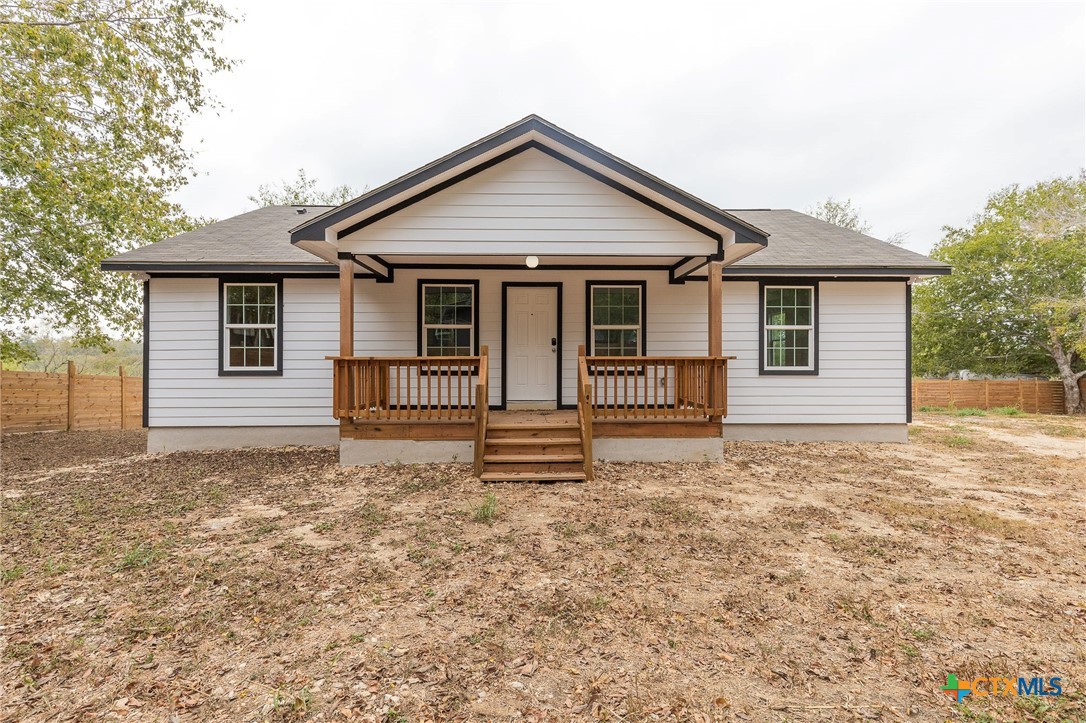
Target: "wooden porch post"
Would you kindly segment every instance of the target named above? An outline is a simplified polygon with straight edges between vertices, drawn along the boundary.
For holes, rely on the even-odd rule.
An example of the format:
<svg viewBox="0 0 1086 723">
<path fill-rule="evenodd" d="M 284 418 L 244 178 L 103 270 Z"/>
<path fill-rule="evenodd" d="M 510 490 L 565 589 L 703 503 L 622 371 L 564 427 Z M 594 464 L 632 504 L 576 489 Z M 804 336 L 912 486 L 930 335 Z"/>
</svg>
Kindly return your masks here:
<svg viewBox="0 0 1086 723">
<path fill-rule="evenodd" d="M 723 261 L 710 261 L 708 265 L 708 356 L 722 357 L 722 279 Z M 721 408 L 723 401 L 721 397 L 723 389 L 722 371 L 713 366 L 709 379 L 709 398 L 714 408 Z M 711 421 L 718 422 L 722 421 L 721 416 L 712 416 Z"/>
<path fill-rule="evenodd" d="M 340 355 L 345 357 L 354 356 L 354 261 L 350 258 L 339 260 L 340 287 Z"/>
</svg>

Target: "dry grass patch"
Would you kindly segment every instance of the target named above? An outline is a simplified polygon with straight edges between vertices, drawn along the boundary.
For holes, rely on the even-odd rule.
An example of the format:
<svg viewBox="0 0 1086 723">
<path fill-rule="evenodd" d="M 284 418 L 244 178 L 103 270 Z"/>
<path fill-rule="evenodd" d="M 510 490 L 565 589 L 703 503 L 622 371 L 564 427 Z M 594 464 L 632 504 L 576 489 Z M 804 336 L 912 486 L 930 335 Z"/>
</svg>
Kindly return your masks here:
<svg viewBox="0 0 1086 723">
<path fill-rule="evenodd" d="M 1006 539 L 1027 542 L 1037 542 L 1039 529 L 1034 523 L 1006 517 L 965 503 L 945 502 L 934 504 L 919 504 L 893 498 L 868 498 L 860 505 L 863 509 L 881 514 L 893 525 L 901 529 L 932 529 L 932 523 L 960 528 L 964 528 Z"/>
</svg>

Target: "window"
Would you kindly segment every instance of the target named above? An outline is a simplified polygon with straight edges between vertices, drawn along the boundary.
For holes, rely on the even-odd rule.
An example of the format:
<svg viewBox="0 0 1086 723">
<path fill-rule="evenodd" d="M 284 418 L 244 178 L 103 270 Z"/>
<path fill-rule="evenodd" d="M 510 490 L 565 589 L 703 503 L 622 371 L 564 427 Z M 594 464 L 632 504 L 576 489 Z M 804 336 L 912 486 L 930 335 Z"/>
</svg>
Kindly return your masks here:
<svg viewBox="0 0 1086 723">
<path fill-rule="evenodd" d="M 476 302 L 478 282 L 420 282 L 419 314 L 420 318 L 419 356 L 472 356 L 477 348 L 477 311 Z"/>
<path fill-rule="evenodd" d="M 645 287 L 644 282 L 635 282 L 608 284 L 588 282 L 589 333 L 588 338 L 588 354 L 600 356 L 636 356 L 645 354 Z"/>
<path fill-rule="evenodd" d="M 763 290 L 763 328 L 762 371 L 767 372 L 803 372 L 814 373 L 816 369 L 815 325 L 816 309 L 816 292 L 814 286 L 790 286 L 764 285 Z"/>
<path fill-rule="evenodd" d="M 279 321 L 281 312 L 281 287 L 279 282 L 265 283 L 222 283 L 222 374 L 275 374 L 281 372 L 279 348 L 281 340 Z"/>
</svg>

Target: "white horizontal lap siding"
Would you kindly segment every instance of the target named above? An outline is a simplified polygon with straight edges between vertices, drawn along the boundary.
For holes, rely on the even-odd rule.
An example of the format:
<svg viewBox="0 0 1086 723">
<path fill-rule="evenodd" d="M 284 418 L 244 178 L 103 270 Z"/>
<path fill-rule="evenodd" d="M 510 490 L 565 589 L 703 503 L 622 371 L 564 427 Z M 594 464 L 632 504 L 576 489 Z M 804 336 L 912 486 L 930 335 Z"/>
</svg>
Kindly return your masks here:
<svg viewBox="0 0 1086 723">
<path fill-rule="evenodd" d="M 283 376 L 249 377 L 219 376 L 219 283 L 218 279 L 153 278 L 150 283 L 150 335 L 148 375 L 149 424 L 154 427 L 173 426 L 234 426 L 331 425 L 331 364 L 323 357 L 338 353 L 338 290 L 336 279 L 285 279 L 283 283 Z"/>
<path fill-rule="evenodd" d="M 819 286 L 819 318 L 818 337 L 819 371 L 818 376 L 759 376 L 758 347 L 760 340 L 758 283 L 730 281 L 724 283 L 724 353 L 740 357 L 729 365 L 728 412 L 726 423 L 904 423 L 906 419 L 906 326 L 905 311 L 906 285 L 902 282 L 821 282 Z"/>
<path fill-rule="evenodd" d="M 707 350 L 707 286 L 703 283 L 692 283 L 682 286 L 669 284 L 665 271 L 549 271 L 541 268 L 534 270 L 398 270 L 393 285 L 361 280 L 355 319 L 356 353 L 361 356 L 413 356 L 418 352 L 418 280 L 479 280 L 479 344 L 490 346 L 490 404 L 501 404 L 502 332 L 502 282 L 562 282 L 562 404 L 576 404 L 577 354 L 578 346 L 586 343 L 585 320 L 586 284 L 587 280 L 620 282 L 645 280 L 648 305 L 647 345 L 649 354 L 703 356 Z"/>
<path fill-rule="evenodd" d="M 703 255 L 716 252 L 716 241 L 682 223 L 536 149 L 530 149 L 371 224 L 340 240 L 340 249 L 357 253 L 442 254 L 505 254 L 566 255 L 615 254 Z"/>
</svg>

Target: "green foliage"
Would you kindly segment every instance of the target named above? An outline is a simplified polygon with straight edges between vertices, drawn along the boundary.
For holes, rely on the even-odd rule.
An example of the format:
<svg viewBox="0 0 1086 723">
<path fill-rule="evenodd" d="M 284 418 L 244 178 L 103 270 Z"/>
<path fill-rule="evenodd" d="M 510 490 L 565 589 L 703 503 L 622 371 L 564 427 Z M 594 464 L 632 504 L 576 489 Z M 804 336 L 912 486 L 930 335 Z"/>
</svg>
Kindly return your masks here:
<svg viewBox="0 0 1086 723">
<path fill-rule="evenodd" d="M 168 196 L 188 181 L 193 154 L 182 146 L 182 121 L 212 104 L 205 88 L 205 74 L 229 69 L 232 64 L 214 49 L 219 35 L 231 16 L 213 0 L 16 0 L 0 5 L 0 229 L 2 237 L 0 295 L 5 301 L 0 317 L 5 358 L 19 356 L 12 333 L 26 332 L 41 323 L 73 334 L 78 342 L 109 347 L 108 331 L 139 333 L 139 285 L 128 276 L 100 271 L 103 258 L 176 234 L 194 225 Z"/>
<path fill-rule="evenodd" d="M 1086 373 L 1086 219 L 1086 174 L 1039 183 L 1028 188 L 1010 187 L 991 195 L 984 210 L 965 228 L 946 228 L 944 237 L 931 254 L 955 267 L 952 275 L 918 283 L 914 295 L 914 374 L 940 376 L 959 369 L 996 374 L 1026 372 L 1058 375 L 1067 380 Z"/>
<path fill-rule="evenodd" d="M 257 193 L 248 199 L 261 207 L 276 205 L 329 205 L 338 206 L 354 198 L 360 194 L 348 185 L 340 185 L 324 191 L 318 189 L 318 179 L 308 177 L 304 169 L 299 169 L 295 181 L 282 181 L 277 185 L 267 184 L 259 186 Z"/>
<path fill-rule="evenodd" d="M 76 362 L 76 371 L 83 374 L 95 374 L 116 375 L 120 365 L 125 365 L 126 375 L 142 376 L 142 343 L 128 340 L 116 340 L 111 342 L 112 348 L 106 352 L 98 347 L 77 345 L 71 338 L 44 335 L 39 337 L 21 337 L 14 340 L 27 355 L 17 359 L 5 358 L 3 365 L 4 369 L 47 372 L 63 372 L 69 360 Z"/>
<path fill-rule="evenodd" d="M 487 492 L 482 503 L 472 509 L 472 516 L 475 521 L 487 524 L 492 524 L 498 513 L 498 505 L 496 495 L 492 492 Z"/>
<path fill-rule="evenodd" d="M 1004 416 L 1019 416 L 1023 414 L 1022 410 L 1015 406 L 1006 406 L 1002 407 L 997 407 L 990 410 L 989 411 L 994 414 Z"/>
</svg>

